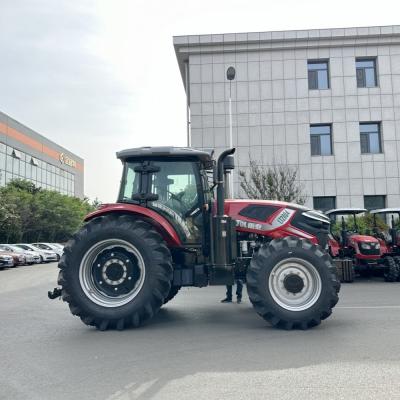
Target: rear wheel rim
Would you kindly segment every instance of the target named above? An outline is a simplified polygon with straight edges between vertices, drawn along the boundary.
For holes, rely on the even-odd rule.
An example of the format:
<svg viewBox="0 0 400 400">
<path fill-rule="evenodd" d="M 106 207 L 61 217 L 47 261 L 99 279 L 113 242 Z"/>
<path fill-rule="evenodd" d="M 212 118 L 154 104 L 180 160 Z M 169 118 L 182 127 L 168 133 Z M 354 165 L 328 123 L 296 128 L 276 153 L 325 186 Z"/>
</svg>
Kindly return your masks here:
<svg viewBox="0 0 400 400">
<path fill-rule="evenodd" d="M 297 312 L 306 310 L 313 306 L 318 300 L 320 296 L 322 288 L 322 283 L 321 278 L 316 268 L 308 261 L 298 258 L 289 258 L 281 261 L 273 267 L 268 279 L 268 285 L 269 291 L 275 302 L 284 309 Z"/>
<path fill-rule="evenodd" d="M 143 285 L 145 277 L 145 264 L 142 256 L 136 247 L 130 243 L 126 241 L 118 239 L 108 239 L 99 242 L 92 246 L 84 255 L 81 262 L 79 272 L 79 278 L 81 287 L 87 297 L 93 302 L 101 306 L 110 308 L 123 306 L 133 300 L 139 293 Z"/>
</svg>

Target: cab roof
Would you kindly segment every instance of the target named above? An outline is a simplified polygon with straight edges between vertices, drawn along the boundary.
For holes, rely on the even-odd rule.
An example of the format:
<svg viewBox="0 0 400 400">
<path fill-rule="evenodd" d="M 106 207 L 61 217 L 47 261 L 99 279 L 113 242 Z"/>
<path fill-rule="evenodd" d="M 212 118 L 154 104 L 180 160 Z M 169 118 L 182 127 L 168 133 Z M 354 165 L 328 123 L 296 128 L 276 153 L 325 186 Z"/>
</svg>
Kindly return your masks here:
<svg viewBox="0 0 400 400">
<path fill-rule="evenodd" d="M 212 158 L 213 152 L 209 152 L 198 150 L 191 148 L 177 147 L 163 146 L 158 147 L 142 147 L 123 150 L 116 153 L 117 157 L 122 161 L 133 158 L 161 157 L 182 158 L 186 158 L 193 157 L 198 159 L 202 162 L 206 164 L 212 163 Z"/>
<path fill-rule="evenodd" d="M 383 209 L 379 209 L 371 210 L 370 213 L 373 214 L 400 214 L 400 208 L 385 208 Z"/>
<path fill-rule="evenodd" d="M 355 214 L 355 215 L 367 212 L 367 210 L 363 208 L 339 208 L 337 209 L 332 209 L 328 211 L 325 212 L 326 215 L 351 215 Z"/>
</svg>

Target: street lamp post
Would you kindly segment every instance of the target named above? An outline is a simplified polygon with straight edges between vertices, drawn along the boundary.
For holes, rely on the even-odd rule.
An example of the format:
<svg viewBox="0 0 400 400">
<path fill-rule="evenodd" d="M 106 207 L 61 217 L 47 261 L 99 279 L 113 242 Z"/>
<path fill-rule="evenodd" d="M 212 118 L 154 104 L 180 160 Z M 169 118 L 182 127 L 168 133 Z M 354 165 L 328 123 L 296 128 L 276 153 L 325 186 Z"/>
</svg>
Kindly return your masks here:
<svg viewBox="0 0 400 400">
<path fill-rule="evenodd" d="M 233 142 L 232 121 L 232 103 L 231 88 L 232 80 L 234 80 L 236 72 L 234 67 L 230 66 L 227 70 L 226 75 L 229 82 L 229 140 L 228 147 L 231 148 L 233 147 Z M 225 196 L 228 198 L 233 198 L 233 177 L 231 172 L 227 170 L 227 178 L 225 183 L 226 185 Z"/>
</svg>

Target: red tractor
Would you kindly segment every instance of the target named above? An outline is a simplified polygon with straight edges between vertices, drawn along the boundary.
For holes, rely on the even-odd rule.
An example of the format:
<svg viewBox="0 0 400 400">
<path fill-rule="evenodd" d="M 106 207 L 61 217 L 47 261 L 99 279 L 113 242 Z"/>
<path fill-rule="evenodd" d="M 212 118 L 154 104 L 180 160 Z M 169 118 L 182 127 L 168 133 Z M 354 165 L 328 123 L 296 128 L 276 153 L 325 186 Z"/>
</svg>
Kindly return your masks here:
<svg viewBox="0 0 400 400">
<path fill-rule="evenodd" d="M 211 153 L 187 148 L 161 147 L 146 147 L 121 151 L 116 155 L 123 162 L 123 174 L 117 203 L 105 205 L 85 218 L 86 223 L 66 245 L 59 267 L 58 287 L 48 294 L 51 299 L 60 296 L 69 304 L 72 314 L 79 316 L 85 324 L 95 326 L 100 330 L 136 327 L 151 319 L 165 303 L 172 299 L 182 286 L 232 285 L 237 277 L 246 277 L 248 295 L 257 313 L 276 327 L 287 329 L 297 328 L 306 329 L 317 325 L 329 316 L 337 302 L 340 285 L 331 258 L 326 251 L 330 220 L 323 214 L 298 205 L 277 201 L 245 200 L 224 200 L 224 173 L 232 168 L 231 157 L 235 149 L 226 150 L 214 161 Z"/>
<path fill-rule="evenodd" d="M 385 250 L 384 256 L 388 258 L 393 258 L 394 266 L 392 261 L 391 271 L 394 279 L 400 280 L 400 236 L 396 227 L 395 218 L 395 214 L 400 220 L 400 208 L 386 208 L 384 209 L 376 209 L 369 212 L 373 215 L 374 225 L 374 236 L 380 240 L 383 245 L 382 248 L 384 252 Z M 384 231 L 380 231 L 378 227 L 377 218 L 380 214 L 385 220 L 387 216 L 390 215 L 390 227 L 388 232 Z"/>
<path fill-rule="evenodd" d="M 347 260 L 351 260 L 351 268 L 357 273 L 361 275 L 369 275 L 373 273 L 381 273 L 387 282 L 394 282 L 397 278 L 397 267 L 392 257 L 387 257 L 387 250 L 385 242 L 373 236 L 360 234 L 358 229 L 356 216 L 368 211 L 362 208 L 341 208 L 328 211 L 326 213 L 331 219 L 335 219 L 341 215 L 341 227 L 339 235 L 331 233 L 329 241 L 329 250 L 331 255 L 340 264 L 345 264 Z M 353 216 L 353 227 L 350 231 L 346 225 L 345 216 Z M 346 276 L 351 277 L 350 272 Z"/>
</svg>

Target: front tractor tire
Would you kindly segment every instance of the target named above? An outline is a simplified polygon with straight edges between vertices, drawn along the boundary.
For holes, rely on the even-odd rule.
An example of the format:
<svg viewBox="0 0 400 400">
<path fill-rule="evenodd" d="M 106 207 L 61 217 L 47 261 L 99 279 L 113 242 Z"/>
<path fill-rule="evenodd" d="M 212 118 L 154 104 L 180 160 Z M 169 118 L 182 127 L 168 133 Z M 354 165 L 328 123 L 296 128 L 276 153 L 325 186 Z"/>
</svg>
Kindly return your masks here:
<svg viewBox="0 0 400 400">
<path fill-rule="evenodd" d="M 67 302 L 73 315 L 79 316 L 85 324 L 95 326 L 100 330 L 113 329 L 121 330 L 130 327 L 138 327 L 157 313 L 170 292 L 173 273 L 171 255 L 161 236 L 145 221 L 121 214 L 111 214 L 93 219 L 82 228 L 66 246 L 59 264 L 60 269 L 58 283 L 61 287 L 63 300 Z"/>
<path fill-rule="evenodd" d="M 395 282 L 398 280 L 399 276 L 399 266 L 396 262 L 394 258 L 389 256 L 385 256 L 383 262 L 385 270 L 384 271 L 384 280 L 387 282 Z"/>
<path fill-rule="evenodd" d="M 318 325 L 332 313 L 332 309 L 338 301 L 338 293 L 340 289 L 340 283 L 337 277 L 337 273 L 330 256 L 319 247 L 306 240 L 293 237 L 287 237 L 282 239 L 273 240 L 267 245 L 263 245 L 253 257 L 247 272 L 247 291 L 254 308 L 259 315 L 276 327 L 286 329 L 307 329 Z"/>
<path fill-rule="evenodd" d="M 398 267 L 399 272 L 397 280 L 400 281 L 400 256 L 394 256 L 393 258 L 395 262 Z"/>
</svg>

